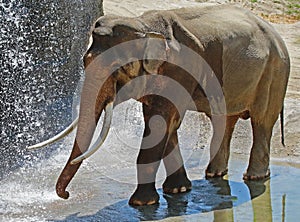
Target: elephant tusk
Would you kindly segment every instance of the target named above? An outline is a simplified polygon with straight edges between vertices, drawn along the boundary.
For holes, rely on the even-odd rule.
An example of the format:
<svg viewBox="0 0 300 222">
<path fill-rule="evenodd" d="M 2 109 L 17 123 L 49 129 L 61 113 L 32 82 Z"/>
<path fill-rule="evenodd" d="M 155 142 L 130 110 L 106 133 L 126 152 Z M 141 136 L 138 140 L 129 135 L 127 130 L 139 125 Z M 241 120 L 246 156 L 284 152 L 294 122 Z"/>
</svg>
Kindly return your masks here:
<svg viewBox="0 0 300 222">
<path fill-rule="evenodd" d="M 89 157 L 97 151 L 101 146 L 104 142 L 108 134 L 110 128 L 113 112 L 113 102 L 110 103 L 105 106 L 105 113 L 102 130 L 101 129 L 100 135 L 96 141 L 93 145 L 89 147 L 87 151 L 78 157 L 71 161 L 71 165 L 74 165 L 80 162 Z"/>
<path fill-rule="evenodd" d="M 45 146 L 53 143 L 63 138 L 70 133 L 75 129 L 78 123 L 78 116 L 67 128 L 55 136 L 47 140 L 37 144 L 27 147 L 28 150 L 32 150 L 41 148 Z"/>
</svg>

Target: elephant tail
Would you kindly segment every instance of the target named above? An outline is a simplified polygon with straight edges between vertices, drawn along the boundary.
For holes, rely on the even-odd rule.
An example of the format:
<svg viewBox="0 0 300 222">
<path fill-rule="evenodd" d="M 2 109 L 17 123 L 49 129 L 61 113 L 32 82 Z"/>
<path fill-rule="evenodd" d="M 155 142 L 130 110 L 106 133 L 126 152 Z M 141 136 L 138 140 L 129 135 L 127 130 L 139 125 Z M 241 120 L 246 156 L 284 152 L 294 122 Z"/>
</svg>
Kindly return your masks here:
<svg viewBox="0 0 300 222">
<path fill-rule="evenodd" d="M 285 147 L 285 143 L 284 132 L 284 106 L 282 106 L 282 109 L 280 113 L 280 117 L 281 131 L 281 142 L 284 147 Z"/>
</svg>

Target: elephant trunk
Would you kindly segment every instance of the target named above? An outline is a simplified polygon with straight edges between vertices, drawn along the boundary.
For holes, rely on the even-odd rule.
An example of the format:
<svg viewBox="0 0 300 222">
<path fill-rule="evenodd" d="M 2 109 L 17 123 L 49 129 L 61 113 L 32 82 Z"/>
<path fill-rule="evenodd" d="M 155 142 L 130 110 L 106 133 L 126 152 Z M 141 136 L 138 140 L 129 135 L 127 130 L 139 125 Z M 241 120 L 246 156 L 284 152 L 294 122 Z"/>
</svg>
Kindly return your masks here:
<svg viewBox="0 0 300 222">
<path fill-rule="evenodd" d="M 56 191 L 59 197 L 66 199 L 69 197 L 69 193 L 65 190 L 67 186 L 79 168 L 83 160 L 87 158 L 97 151 L 104 142 L 106 138 L 109 131 L 110 126 L 112 117 L 112 113 L 113 103 L 110 103 L 106 106 L 105 111 L 105 115 L 102 129 L 100 135 L 97 140 L 86 152 L 82 154 L 81 150 L 75 138 L 75 141 L 74 146 L 71 154 L 66 166 L 65 167 L 58 180 L 58 182 L 56 186 Z"/>
<path fill-rule="evenodd" d="M 81 155 L 81 152 L 78 145 L 77 141 L 75 140 L 74 146 L 72 152 L 68 161 L 62 172 L 59 177 L 56 186 L 56 192 L 58 196 L 64 199 L 68 199 L 69 197 L 69 193 L 70 192 L 66 191 L 66 188 L 75 174 L 79 168 L 82 162 L 79 163 L 75 165 L 71 165 L 70 162 L 75 158 L 80 155 Z"/>
<path fill-rule="evenodd" d="M 109 103 L 108 103 L 105 108 L 105 114 L 102 129 L 100 133 L 100 135 L 94 144 L 84 153 L 71 161 L 71 164 L 74 165 L 80 162 L 89 157 L 99 149 L 104 142 L 108 134 L 110 127 L 112 118 L 113 110 L 113 102 Z"/>
<path fill-rule="evenodd" d="M 76 136 L 73 148 L 70 156 L 61 174 L 58 179 L 56 186 L 56 191 L 58 196 L 65 199 L 69 198 L 69 194 L 66 190 L 66 188 L 78 170 L 83 160 L 97 150 L 89 151 L 89 147 L 92 139 L 99 119 L 104 109 L 106 110 L 104 121 L 103 128 L 100 134 L 101 139 L 96 140 L 102 144 L 103 143 L 108 132 L 110 126 L 113 103 L 112 103 L 115 97 L 116 84 L 114 79 L 111 75 L 111 68 L 107 67 L 104 71 L 101 72 L 101 77 L 99 74 L 99 67 L 106 67 L 98 63 L 98 69 L 91 67 L 86 68 L 86 76 L 81 95 L 79 118 Z M 97 144 L 92 146 L 99 148 Z"/>
</svg>

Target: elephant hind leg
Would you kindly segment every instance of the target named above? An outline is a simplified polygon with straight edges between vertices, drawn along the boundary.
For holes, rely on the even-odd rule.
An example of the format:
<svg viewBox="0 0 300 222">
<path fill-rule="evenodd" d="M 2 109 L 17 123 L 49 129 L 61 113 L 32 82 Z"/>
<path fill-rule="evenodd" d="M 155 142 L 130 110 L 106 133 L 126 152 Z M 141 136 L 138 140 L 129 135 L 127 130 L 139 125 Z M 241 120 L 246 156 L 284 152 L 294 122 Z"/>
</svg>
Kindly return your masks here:
<svg viewBox="0 0 300 222">
<path fill-rule="evenodd" d="M 253 143 L 250 156 L 249 165 L 246 173 L 244 174 L 243 179 L 246 180 L 258 180 L 262 179 L 267 178 L 270 176 L 269 164 L 270 158 L 270 142 L 272 133 L 272 129 L 275 122 L 275 120 L 273 124 L 269 124 L 265 121 L 261 122 L 257 122 L 252 120 L 251 123 L 252 123 L 253 135 Z"/>
<path fill-rule="evenodd" d="M 251 121 L 253 134 L 253 143 L 251 151 L 250 156 L 249 164 L 246 172 L 243 177 L 244 180 L 258 180 L 268 178 L 270 175 L 269 165 L 270 159 L 270 147 L 273 127 L 277 120 L 282 108 L 282 103 L 272 104 L 270 102 L 268 108 L 264 115 L 260 118 L 251 117 Z M 272 101 L 276 101 L 276 99 L 273 95 Z"/>
<path fill-rule="evenodd" d="M 210 147 L 210 162 L 206 170 L 206 178 L 219 177 L 223 176 L 227 174 L 228 168 L 227 170 L 230 151 L 230 143 L 234 129 L 236 123 L 239 117 L 240 116 L 227 116 L 226 119 L 226 123 L 225 128 L 221 126 L 220 128 L 220 125 L 225 121 L 221 119 L 225 117 L 220 117 L 214 121 L 215 120 L 212 120 L 213 130 L 213 135 Z"/>
<path fill-rule="evenodd" d="M 270 158 L 270 144 L 273 127 L 282 109 L 285 95 L 288 77 L 287 70 L 279 57 L 273 63 L 266 66 L 266 69 L 260 82 L 257 88 L 257 94 L 253 104 L 250 110 L 250 115 L 253 133 L 253 141 L 248 168 L 244 176 L 244 180 L 257 180 L 267 178 L 270 176 L 269 164 Z"/>
</svg>

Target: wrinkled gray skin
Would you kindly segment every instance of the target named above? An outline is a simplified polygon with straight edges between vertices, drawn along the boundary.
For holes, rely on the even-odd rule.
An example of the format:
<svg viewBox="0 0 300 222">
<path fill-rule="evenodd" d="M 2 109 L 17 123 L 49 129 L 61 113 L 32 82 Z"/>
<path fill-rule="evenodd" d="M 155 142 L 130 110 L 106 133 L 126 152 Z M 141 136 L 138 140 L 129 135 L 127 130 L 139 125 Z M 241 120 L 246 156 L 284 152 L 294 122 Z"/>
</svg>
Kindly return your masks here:
<svg viewBox="0 0 300 222">
<path fill-rule="evenodd" d="M 200 55 L 211 67 L 219 81 L 225 97 L 227 113 L 223 115 L 226 124 L 219 123 L 216 117 L 212 123 L 214 131 L 211 144 L 211 159 L 206 171 L 206 177 L 217 177 L 226 174 L 229 155 L 230 141 L 235 124 L 239 118 L 251 118 L 253 133 L 253 142 L 248 169 L 244 175 L 244 179 L 248 180 L 265 178 L 269 176 L 270 142 L 273 127 L 282 109 L 289 75 L 289 56 L 284 43 L 275 30 L 267 23 L 250 12 L 236 7 L 220 6 L 180 9 L 165 11 L 150 11 L 137 18 L 128 18 L 117 16 L 102 16 L 95 24 L 92 35 L 93 43 L 84 57 L 86 76 L 81 96 L 80 114 L 77 133 L 71 156 L 57 182 L 57 192 L 60 197 L 68 198 L 69 194 L 65 190 L 67 186 L 79 167 L 80 163 L 73 165 L 69 163 L 89 147 L 98 120 L 103 110 L 107 104 L 114 101 L 117 93 L 122 87 L 136 77 L 153 73 L 169 77 L 175 80 L 188 91 L 193 98 L 194 109 L 205 113 L 212 119 L 213 114 L 202 88 L 189 74 L 170 63 L 161 61 L 167 59 L 176 63 L 181 59 L 190 66 L 197 68 L 198 61 L 194 61 L 181 55 L 180 44 L 186 45 Z M 172 156 L 163 160 L 168 177 L 163 185 L 164 192 L 169 193 L 185 192 L 191 189 L 191 184 L 186 174 L 178 145 L 177 131 L 182 119 L 182 112 L 191 108 L 189 101 L 181 101 L 179 110 L 167 100 L 161 97 L 153 95 L 147 95 L 137 99 L 143 103 L 143 111 L 145 123 L 145 130 L 138 159 L 138 187 L 128 202 L 133 205 L 144 205 L 157 203 L 159 198 L 155 188 L 155 176 L 161 159 L 172 152 Z M 165 41 L 165 45 L 161 44 L 151 45 L 151 39 L 146 40 L 131 49 L 115 52 L 115 57 L 110 61 L 101 58 L 96 61 L 97 57 L 111 47 L 130 40 L 145 38 L 146 37 L 157 38 Z M 118 56 L 127 58 L 136 57 L 136 53 L 148 54 L 153 52 L 160 61 L 156 60 L 135 61 L 124 66 L 110 75 L 117 61 Z M 142 88 L 156 88 L 162 91 L 167 87 L 168 82 L 154 82 L 139 87 Z M 157 114 L 164 118 L 166 123 L 166 131 L 161 131 L 160 121 L 150 123 L 150 118 Z M 155 145 L 149 148 L 147 138 L 151 133 L 160 135 L 161 140 Z M 170 172 L 174 161 L 181 166 L 174 172 Z M 145 178 L 149 180 L 146 184 Z"/>
</svg>

